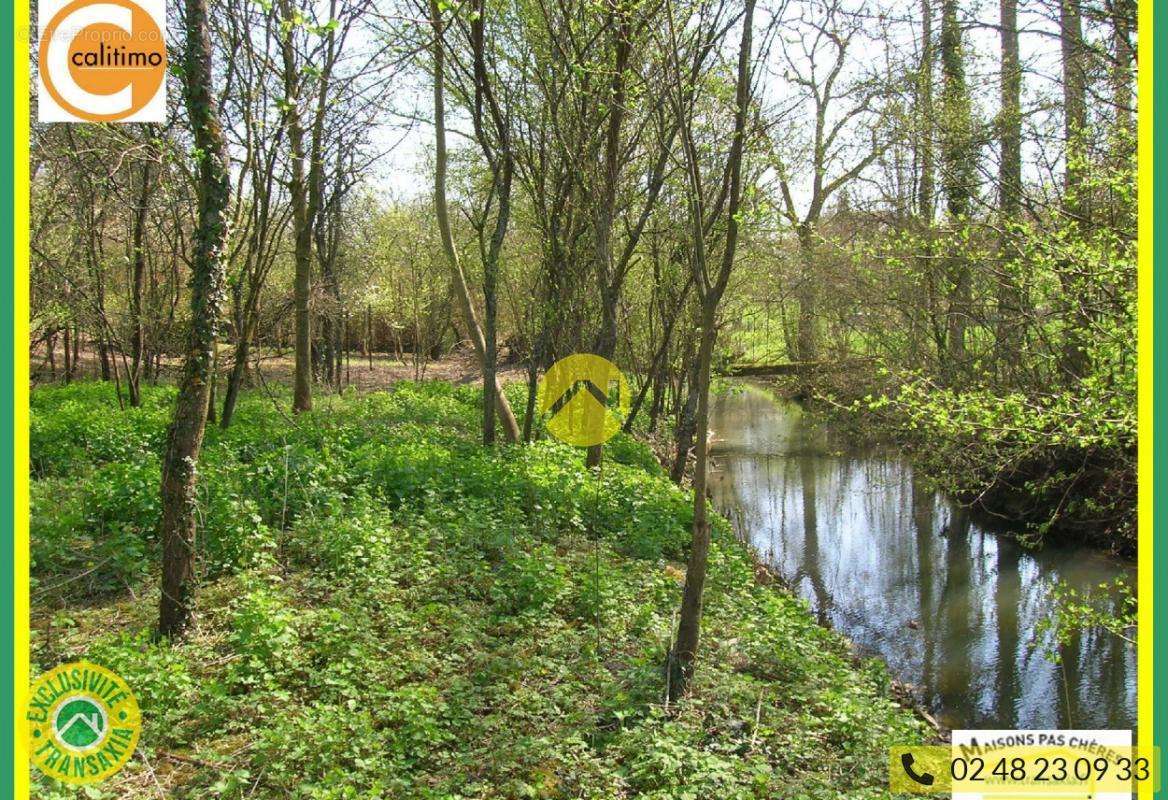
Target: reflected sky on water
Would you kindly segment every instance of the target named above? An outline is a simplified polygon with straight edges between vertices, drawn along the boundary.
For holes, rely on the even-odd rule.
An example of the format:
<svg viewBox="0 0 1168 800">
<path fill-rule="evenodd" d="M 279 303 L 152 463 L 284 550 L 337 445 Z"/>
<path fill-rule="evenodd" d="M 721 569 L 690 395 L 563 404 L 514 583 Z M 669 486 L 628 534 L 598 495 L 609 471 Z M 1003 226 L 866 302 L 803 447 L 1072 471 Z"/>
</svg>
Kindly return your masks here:
<svg viewBox="0 0 1168 800">
<path fill-rule="evenodd" d="M 1085 633 L 1063 648 L 1062 666 L 1043 655 L 1052 643 L 1035 629 L 1047 612 L 1046 587 L 1056 577 L 1082 589 L 1123 576 L 1135 582 L 1135 566 L 1079 545 L 1028 551 L 1007 535 L 998 535 L 915 476 L 910 465 L 892 449 L 832 447 L 824 430 L 795 404 L 782 401 L 751 385 L 715 397 L 711 410 L 714 467 L 710 482 L 716 503 L 771 566 L 809 603 L 814 614 L 849 637 L 864 652 L 881 656 L 900 681 L 913 685 L 944 726 L 954 728 L 1133 728 L 1136 704 L 1136 655 L 1134 647 L 1103 631 Z"/>
</svg>

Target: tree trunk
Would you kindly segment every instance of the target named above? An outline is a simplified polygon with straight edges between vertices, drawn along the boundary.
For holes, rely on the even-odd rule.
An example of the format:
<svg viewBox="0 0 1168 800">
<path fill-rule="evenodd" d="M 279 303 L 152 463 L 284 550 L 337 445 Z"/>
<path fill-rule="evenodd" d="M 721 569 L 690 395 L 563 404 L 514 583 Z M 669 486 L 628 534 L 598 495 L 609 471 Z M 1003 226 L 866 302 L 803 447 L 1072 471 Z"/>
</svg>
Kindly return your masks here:
<svg viewBox="0 0 1168 800">
<path fill-rule="evenodd" d="M 933 101 L 933 62 L 934 58 L 932 24 L 932 0 L 921 0 L 922 26 L 922 50 L 918 81 L 918 90 L 921 131 L 919 141 L 920 176 L 918 190 L 918 215 L 927 227 L 932 224 L 935 212 L 934 187 L 934 145 L 935 127 Z"/>
<path fill-rule="evenodd" d="M 55 381 L 57 373 L 55 358 L 55 354 L 56 334 L 54 333 L 46 337 L 46 345 L 47 359 L 50 369 L 50 378 Z"/>
<path fill-rule="evenodd" d="M 1086 64 L 1087 53 L 1083 40 L 1079 0 L 1060 0 L 1060 35 L 1064 104 L 1064 133 L 1066 145 L 1064 196 L 1064 212 L 1073 219 L 1082 219 L 1086 211 L 1086 198 L 1081 196 L 1087 119 L 1086 102 Z"/>
<path fill-rule="evenodd" d="M 949 225 L 957 231 L 967 222 L 976 179 L 977 147 L 974 138 L 971 103 L 966 82 L 963 46 L 957 11 L 958 0 L 942 0 L 941 55 L 944 82 L 942 99 L 943 125 L 943 174 Z M 971 285 L 968 259 L 964 254 L 956 251 L 946 257 L 948 277 L 948 304 L 946 330 L 948 363 L 947 370 L 952 378 L 962 373 L 966 365 L 966 329 L 970 316 Z"/>
<path fill-rule="evenodd" d="M 627 102 L 626 73 L 631 52 L 628 21 L 617 2 L 609 6 L 609 26 L 615 36 L 608 117 L 605 133 L 601 186 L 594 213 L 594 238 L 596 266 L 601 293 L 601 324 L 594 349 L 594 353 L 611 361 L 614 357 L 618 335 L 617 326 L 618 309 L 624 277 L 623 265 L 614 264 L 612 248 L 612 230 L 616 214 L 616 202 L 621 163 L 620 155 L 621 137 Z M 596 467 L 602 462 L 603 444 L 588 447 L 586 461 L 587 467 Z"/>
<path fill-rule="evenodd" d="M 96 341 L 101 380 L 107 382 L 111 380 L 111 363 L 110 350 L 104 332 L 100 331 L 96 334 Z"/>
<path fill-rule="evenodd" d="M 219 423 L 221 428 L 225 430 L 230 426 L 238 400 L 238 396 L 247 370 L 250 353 L 250 341 L 253 334 L 253 328 L 251 323 L 247 323 L 236 344 L 232 368 L 225 392 L 223 406 Z"/>
<path fill-rule="evenodd" d="M 666 376 L 666 370 L 663 364 L 661 369 L 658 373 L 653 382 L 652 395 L 649 414 L 648 431 L 653 434 L 657 431 L 659 420 L 664 407 L 665 398 Z"/>
<path fill-rule="evenodd" d="M 813 232 L 809 224 L 799 225 L 798 232 L 801 271 L 798 294 L 799 311 L 798 315 L 796 343 L 797 347 L 796 357 L 799 362 L 808 363 L 819 360 L 819 346 L 816 317 L 815 300 L 815 253 Z"/>
<path fill-rule="evenodd" d="M 1113 32 L 1113 45 L 1115 62 L 1112 69 L 1112 87 L 1116 118 L 1116 140 L 1117 163 L 1127 164 L 1135 143 L 1133 122 L 1134 102 L 1132 83 L 1132 68 L 1135 57 L 1131 38 L 1136 27 L 1137 3 L 1133 0 L 1111 0 Z"/>
<path fill-rule="evenodd" d="M 434 36 L 432 47 L 434 63 L 434 83 L 433 94 L 435 114 L 435 207 L 440 235 L 457 293 L 466 327 L 482 369 L 486 373 L 487 348 L 483 332 L 475 313 L 469 288 L 458 258 L 450 225 L 446 194 L 447 157 L 444 118 L 444 59 L 441 14 L 437 0 L 430 0 L 431 24 Z M 518 442 L 520 435 L 519 426 L 507 399 L 496 381 L 495 407 L 503 426 L 508 442 Z"/>
<path fill-rule="evenodd" d="M 1000 0 L 1001 82 L 1001 106 L 999 114 L 1000 147 L 999 194 L 999 226 L 1002 231 L 998 249 L 999 260 L 996 339 L 998 367 L 1008 369 L 1015 359 L 1020 345 L 1021 291 L 1013 274 L 1012 257 L 1010 252 L 1008 226 L 1017 222 L 1021 212 L 1022 163 L 1021 154 L 1022 132 L 1021 105 L 1021 71 L 1017 22 L 1017 0 Z"/>
<path fill-rule="evenodd" d="M 285 123 L 289 139 L 291 170 L 289 185 L 294 241 L 295 362 L 293 412 L 304 412 L 312 409 L 312 332 L 310 303 L 312 266 L 311 261 L 312 220 L 309 215 L 308 189 L 305 179 L 305 155 L 304 132 L 300 104 L 300 84 L 293 39 L 296 28 L 290 4 L 285 0 L 282 11 L 285 23 L 290 27 L 283 32 L 282 52 L 285 101 L 288 105 Z"/>
<path fill-rule="evenodd" d="M 131 289 L 130 308 L 132 328 L 131 339 L 131 366 L 126 380 L 130 406 L 137 407 L 141 406 L 140 384 L 143 356 L 145 348 L 145 331 L 143 317 L 143 301 L 146 268 L 145 235 L 151 178 L 149 162 L 144 162 L 141 175 L 142 182 L 141 191 L 135 211 L 132 241 L 133 253 L 132 285 Z"/>
<path fill-rule="evenodd" d="M 703 325 L 696 368 L 697 383 L 690 389 L 697 398 L 695 426 L 696 454 L 693 483 L 693 496 L 694 510 L 691 548 L 688 563 L 676 639 L 670 659 L 669 696 L 676 699 L 686 693 L 692 679 L 699 639 L 704 586 L 707 573 L 710 533 L 708 517 L 707 483 L 709 395 L 711 359 L 716 336 L 713 309 L 703 309 Z"/>
<path fill-rule="evenodd" d="M 78 373 L 79 367 L 79 352 L 81 335 L 80 330 L 80 326 L 75 320 L 72 327 L 72 363 L 71 367 L 74 374 Z"/>
<path fill-rule="evenodd" d="M 734 266 L 740 224 L 739 217 L 742 194 L 742 167 L 748 114 L 751 98 L 751 70 L 754 0 L 746 0 L 739 53 L 736 86 L 736 108 L 733 139 L 727 159 L 729 177 L 725 240 L 718 274 L 712 282 L 709 278 L 704 243 L 706 224 L 701 201 L 698 157 L 691 130 L 682 131 L 689 167 L 694 244 L 693 263 L 695 282 L 702 306 L 702 326 L 697 369 L 696 455 L 693 486 L 694 513 L 691 546 L 675 643 L 669 658 L 669 699 L 675 699 L 687 693 L 693 677 L 699 641 L 702 604 L 710 541 L 710 529 L 707 514 L 707 478 L 709 435 L 709 394 L 711 361 L 717 334 L 716 321 L 718 307 Z M 683 119 L 678 122 L 684 126 L 689 123 Z"/>
<path fill-rule="evenodd" d="M 693 440 L 696 424 L 697 408 L 698 404 L 697 389 L 699 382 L 699 361 L 695 360 L 692 364 L 688 380 L 688 392 L 681 410 L 680 417 L 676 425 L 674 462 L 671 467 L 670 476 L 674 483 L 681 484 L 690 452 L 693 446 Z"/>
<path fill-rule="evenodd" d="M 197 476 L 196 469 L 206 424 L 212 362 L 220 308 L 224 295 L 225 255 L 230 184 L 227 149 L 211 88 L 212 70 L 208 13 L 205 0 L 186 0 L 186 61 L 184 74 L 186 102 L 196 145 L 203 154 L 198 167 L 198 214 L 193 239 L 194 247 L 191 276 L 191 320 L 189 344 L 162 466 L 160 536 L 162 543 L 162 581 L 158 632 L 165 637 L 179 636 L 188 626 L 193 616 L 194 573 L 196 537 L 195 497 Z"/>
<path fill-rule="evenodd" d="M 233 282 L 231 289 L 233 330 L 235 339 L 232 366 L 228 376 L 222 409 L 220 415 L 220 426 L 224 429 L 228 428 L 233 415 L 238 393 L 243 377 L 243 370 L 241 366 L 241 354 L 244 360 L 243 367 L 245 367 L 247 355 L 243 343 L 248 337 L 248 322 L 244 307 L 242 279 Z M 245 268 L 244 275 L 248 274 Z"/>
<path fill-rule="evenodd" d="M 71 382 L 73 370 L 73 364 L 71 346 L 71 334 L 70 323 L 66 322 L 62 329 L 63 345 L 63 367 L 64 383 L 67 385 Z M 68 293 L 66 293 L 66 302 L 68 302 Z"/>
<path fill-rule="evenodd" d="M 1114 134 L 1111 149 L 1111 160 L 1116 170 L 1127 171 L 1132 170 L 1134 151 L 1137 137 L 1133 121 L 1134 113 L 1133 76 L 1132 72 L 1135 56 L 1132 43 L 1132 35 L 1136 28 L 1137 4 L 1134 0 L 1110 0 L 1113 27 L 1112 36 L 1115 62 L 1112 67 L 1111 78 L 1115 116 Z M 1135 203 L 1122 195 L 1112 200 L 1113 226 L 1128 235 L 1135 234 Z"/>
<path fill-rule="evenodd" d="M 366 342 L 365 346 L 368 359 L 368 367 L 371 372 L 373 369 L 373 348 L 372 325 L 372 319 L 371 304 L 367 304 L 366 309 Z"/>
<path fill-rule="evenodd" d="M 1085 228 L 1090 222 L 1090 204 L 1083 185 L 1087 135 L 1086 86 L 1086 66 L 1087 52 L 1083 40 L 1079 0 L 1060 0 L 1060 34 L 1064 103 L 1065 165 L 1062 212 L 1070 224 Z M 1089 369 L 1089 357 L 1086 351 L 1085 340 L 1090 321 L 1083 305 L 1090 300 L 1082 296 L 1082 283 L 1075 275 L 1077 267 L 1072 263 L 1063 263 L 1059 272 L 1064 300 L 1067 330 L 1063 344 L 1062 367 L 1064 374 L 1073 380 L 1084 377 Z"/>
</svg>

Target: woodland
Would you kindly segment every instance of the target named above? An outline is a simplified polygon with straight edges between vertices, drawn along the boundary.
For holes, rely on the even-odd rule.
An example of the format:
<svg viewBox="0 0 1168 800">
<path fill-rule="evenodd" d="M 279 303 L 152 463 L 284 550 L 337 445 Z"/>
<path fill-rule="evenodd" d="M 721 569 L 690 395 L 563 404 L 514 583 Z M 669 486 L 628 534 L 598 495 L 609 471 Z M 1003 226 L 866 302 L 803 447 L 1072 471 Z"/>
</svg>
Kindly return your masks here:
<svg viewBox="0 0 1168 800">
<path fill-rule="evenodd" d="M 1031 548 L 1074 540 L 1129 559 L 1136 548 L 1136 2 L 1128 0 L 576 0 L 183 0 L 170 11 L 167 123 L 33 124 L 31 145 L 30 314 L 33 672 L 81 656 L 116 669 L 136 689 L 146 723 L 138 753 L 123 774 L 80 793 L 35 774 L 37 798 L 887 797 L 887 747 L 938 735 L 876 660 L 864 657 L 767 576 L 709 501 L 712 399 L 744 379 L 764 382 L 853 438 L 878 439 L 906 453 L 939 489 L 1006 525 Z M 575 449 L 548 436 L 536 389 L 550 365 L 573 352 L 602 355 L 623 370 L 633 394 L 619 434 L 604 445 Z M 1062 614 L 1062 624 L 1126 632 L 1132 619 L 1103 618 L 1085 601 Z"/>
</svg>

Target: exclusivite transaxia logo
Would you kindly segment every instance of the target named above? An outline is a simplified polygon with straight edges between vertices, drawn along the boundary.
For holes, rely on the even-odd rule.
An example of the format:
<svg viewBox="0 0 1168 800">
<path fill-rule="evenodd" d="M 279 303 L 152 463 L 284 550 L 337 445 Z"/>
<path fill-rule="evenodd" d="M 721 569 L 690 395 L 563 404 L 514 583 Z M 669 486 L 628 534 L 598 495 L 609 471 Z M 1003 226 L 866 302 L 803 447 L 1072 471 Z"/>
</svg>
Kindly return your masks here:
<svg viewBox="0 0 1168 800">
<path fill-rule="evenodd" d="M 165 0 L 40 0 L 38 12 L 39 47 L 38 82 L 38 119 L 43 122 L 160 122 L 166 119 L 165 75 L 167 63 L 165 37 Z"/>
</svg>

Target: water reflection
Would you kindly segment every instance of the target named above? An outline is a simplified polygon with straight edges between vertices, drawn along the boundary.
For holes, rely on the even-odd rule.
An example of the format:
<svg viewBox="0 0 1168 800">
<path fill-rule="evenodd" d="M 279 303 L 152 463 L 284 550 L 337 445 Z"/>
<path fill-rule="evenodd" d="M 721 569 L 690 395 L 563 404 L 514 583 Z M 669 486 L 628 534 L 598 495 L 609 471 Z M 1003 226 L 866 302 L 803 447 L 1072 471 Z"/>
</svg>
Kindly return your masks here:
<svg viewBox="0 0 1168 800">
<path fill-rule="evenodd" d="M 919 688 L 922 698 L 946 727 L 1133 728 L 1136 702 L 1135 649 L 1105 632 L 1087 633 L 1063 648 L 1061 667 L 1043 656 L 1049 641 L 1040 641 L 1035 626 L 1045 614 L 1045 587 L 1053 577 L 1083 588 L 1124 575 L 1134 582 L 1134 567 L 1083 547 L 1059 547 L 1030 552 L 972 520 L 965 511 L 924 486 L 904 460 L 886 450 L 833 451 L 823 430 L 808 420 L 797 405 L 779 402 L 754 387 L 719 396 L 713 404 L 711 425 L 716 435 L 712 488 L 716 502 L 769 563 L 807 600 L 820 621 L 841 630 L 864 651 L 881 655 L 898 678 Z"/>
</svg>

